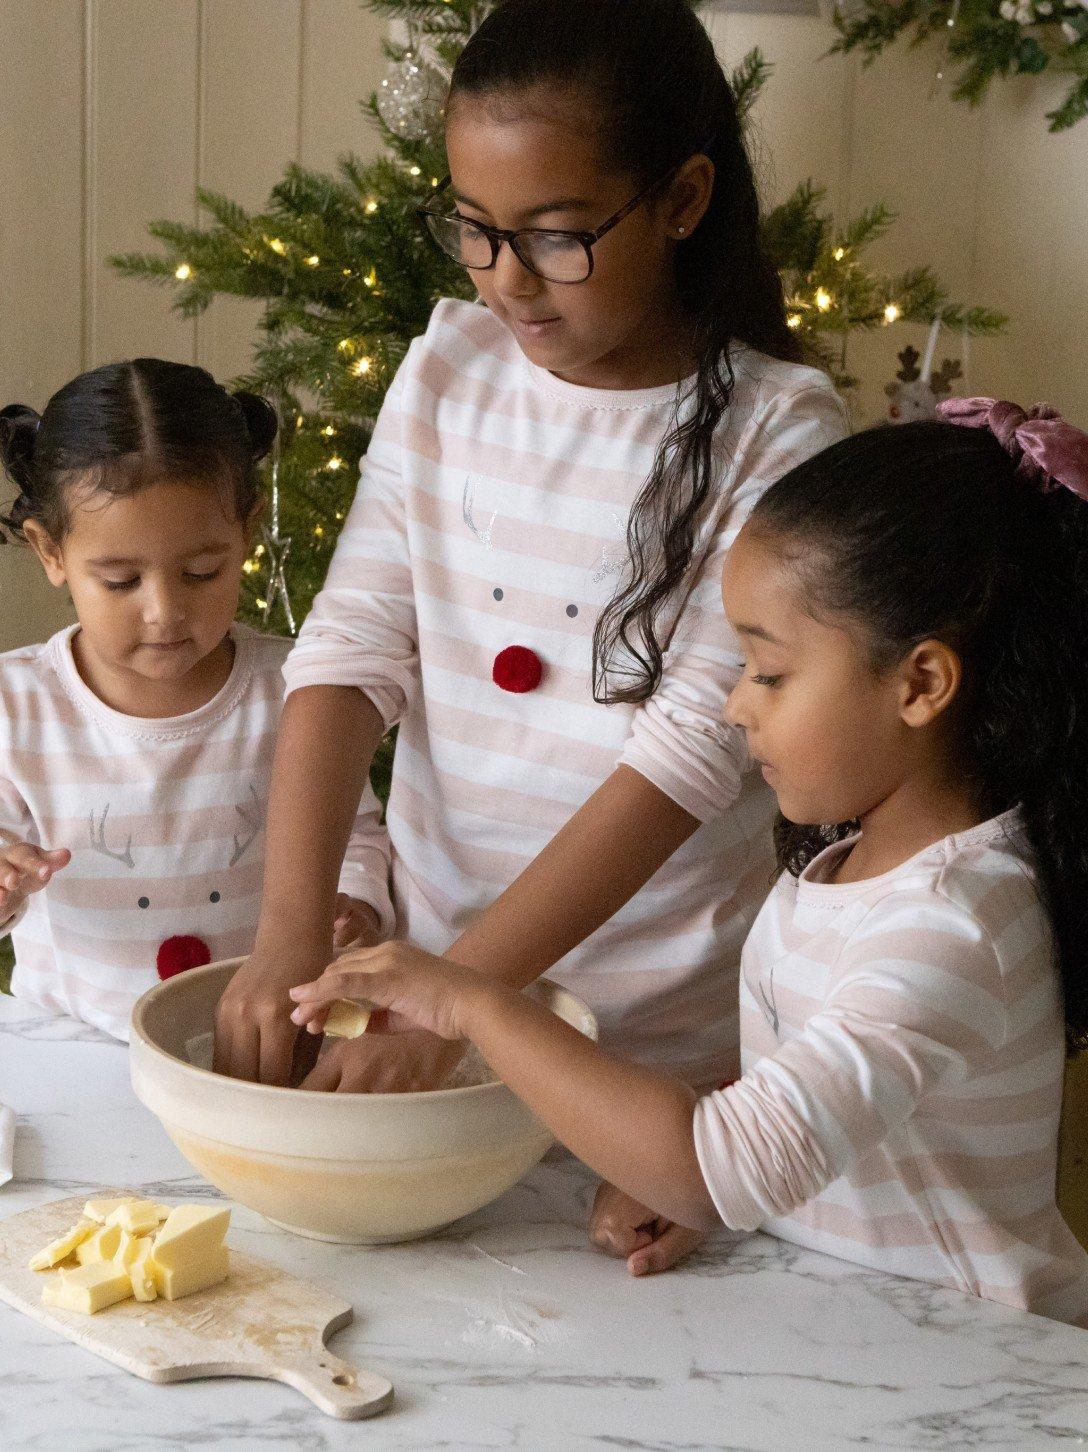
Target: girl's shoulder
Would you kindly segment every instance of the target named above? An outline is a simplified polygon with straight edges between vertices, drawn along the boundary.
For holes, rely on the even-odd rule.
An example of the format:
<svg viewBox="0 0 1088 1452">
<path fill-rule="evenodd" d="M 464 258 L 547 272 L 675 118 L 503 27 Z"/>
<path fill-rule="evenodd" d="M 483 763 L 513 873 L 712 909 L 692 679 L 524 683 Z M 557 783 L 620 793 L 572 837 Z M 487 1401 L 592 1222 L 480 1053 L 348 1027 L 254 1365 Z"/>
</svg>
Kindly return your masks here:
<svg viewBox="0 0 1088 1452">
<path fill-rule="evenodd" d="M 829 403 L 846 418 L 845 407 L 833 381 L 825 371 L 807 364 L 775 358 L 739 342 L 730 351 L 730 361 L 734 378 L 734 398 L 739 402 L 742 398 L 752 412 L 764 412 L 778 403 L 805 395 L 813 395 L 819 403 Z"/>
<path fill-rule="evenodd" d="M 406 379 L 431 378 L 437 382 L 446 371 L 492 377 L 518 365 L 522 356 L 514 335 L 483 303 L 443 297 L 434 307 L 425 332 L 412 341 L 402 367 Z"/>
</svg>

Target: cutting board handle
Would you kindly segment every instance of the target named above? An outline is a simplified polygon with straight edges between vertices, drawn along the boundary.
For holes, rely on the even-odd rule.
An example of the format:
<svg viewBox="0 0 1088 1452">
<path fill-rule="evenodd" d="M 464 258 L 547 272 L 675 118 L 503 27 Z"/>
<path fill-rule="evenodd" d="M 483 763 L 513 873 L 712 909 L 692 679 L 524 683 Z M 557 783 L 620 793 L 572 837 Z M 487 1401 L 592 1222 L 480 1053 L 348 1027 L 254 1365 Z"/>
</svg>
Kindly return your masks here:
<svg viewBox="0 0 1088 1452">
<path fill-rule="evenodd" d="M 385 1409 L 392 1402 L 394 1391 L 392 1383 L 375 1373 L 358 1369 L 331 1353 L 323 1346 L 318 1346 L 311 1353 L 283 1351 L 261 1371 L 261 1375 L 286 1383 L 303 1393 L 322 1411 L 337 1418 L 351 1420 L 368 1417 Z"/>
</svg>

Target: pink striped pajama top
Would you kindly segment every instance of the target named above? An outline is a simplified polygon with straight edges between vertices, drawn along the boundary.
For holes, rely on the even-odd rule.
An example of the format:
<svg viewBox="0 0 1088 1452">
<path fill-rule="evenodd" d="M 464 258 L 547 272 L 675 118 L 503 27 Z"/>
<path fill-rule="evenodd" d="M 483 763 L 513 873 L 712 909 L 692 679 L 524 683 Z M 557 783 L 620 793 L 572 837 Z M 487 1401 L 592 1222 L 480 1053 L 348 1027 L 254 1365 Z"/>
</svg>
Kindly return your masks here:
<svg viewBox="0 0 1088 1452">
<path fill-rule="evenodd" d="M 627 519 L 677 407 L 677 385 L 612 392 L 570 384 L 528 361 L 505 326 L 480 304 L 443 300 L 424 335 L 414 341 L 387 394 L 327 579 L 284 670 L 289 690 L 317 684 L 354 685 L 368 694 L 387 724 L 400 723 L 388 817 L 397 932 L 431 951 L 442 951 L 523 869 L 621 762 L 637 770 L 702 822 L 696 833 L 617 915 L 558 964 L 552 975 L 586 998 L 600 1017 L 604 1042 L 703 1084 L 716 1083 L 738 1063 L 737 980 L 741 944 L 771 881 L 771 793 L 749 766 L 743 736 L 723 721 L 724 702 L 741 669 L 741 656 L 724 620 L 719 583 L 723 556 L 760 493 L 792 466 L 844 435 L 845 409 L 823 373 L 737 347 L 733 400 L 715 441 L 721 479 L 699 533 L 691 579 L 657 693 L 640 707 L 597 704 L 591 692 L 591 641 L 598 613 L 615 591 L 625 565 Z M 515 694 L 492 680 L 496 655 L 514 645 L 534 654 L 543 671 L 538 687 Z"/>
<path fill-rule="evenodd" d="M 744 949 L 741 977 L 742 1080 L 698 1102 L 695 1141 L 703 1173 L 725 1224 L 739 1230 L 761 1227 L 784 1239 L 877 1269 L 950 1287 L 1059 1319 L 1088 1325 L 1088 1258 L 1055 1206 L 1055 1181 L 1064 1056 L 1062 1004 L 1048 920 L 1040 902 L 1018 813 L 1010 812 L 930 846 L 888 874 L 841 886 L 827 879 L 847 846 L 829 846 L 796 879 L 784 874 L 762 910 Z"/>
<path fill-rule="evenodd" d="M 45 643 L 0 654 L 0 839 L 71 849 L 73 860 L 0 931 L 11 931 L 16 958 L 12 992 L 53 1012 L 69 1014 L 126 1040 L 131 1004 L 159 979 L 163 943 L 172 938 L 199 938 L 214 961 L 250 951 L 259 916 L 268 784 L 282 700 L 282 666 L 291 643 L 234 625 L 235 660 L 228 681 L 207 705 L 180 717 L 150 719 L 125 715 L 100 702 L 79 676 L 70 645 L 77 626 L 64 629 Z M 392 911 L 385 885 L 388 846 L 377 801 L 368 790 L 355 825 L 340 888 L 371 903 L 391 929 Z"/>
</svg>

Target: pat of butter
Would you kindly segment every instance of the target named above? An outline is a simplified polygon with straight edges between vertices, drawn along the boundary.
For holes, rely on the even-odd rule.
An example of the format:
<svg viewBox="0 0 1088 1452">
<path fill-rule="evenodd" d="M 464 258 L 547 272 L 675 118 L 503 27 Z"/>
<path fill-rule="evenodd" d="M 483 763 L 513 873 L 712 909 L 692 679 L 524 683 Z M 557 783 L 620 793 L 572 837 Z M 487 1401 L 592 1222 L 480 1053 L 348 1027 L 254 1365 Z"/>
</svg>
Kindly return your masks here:
<svg viewBox="0 0 1088 1452">
<path fill-rule="evenodd" d="M 153 1241 L 153 1256 L 155 1263 L 162 1268 L 177 1268 L 191 1263 L 202 1256 L 221 1248 L 230 1219 L 230 1210 L 198 1205 L 183 1205 L 174 1207 Z"/>
<path fill-rule="evenodd" d="M 339 999 L 334 1002 L 325 1023 L 323 1032 L 328 1036 L 353 1039 L 362 1035 L 366 1030 L 373 1011 L 372 1006 L 351 1000 Z"/>
<path fill-rule="evenodd" d="M 152 1244 L 150 1237 L 142 1237 L 134 1242 L 135 1254 L 127 1266 L 133 1295 L 137 1301 L 148 1302 L 155 1300 L 158 1294 L 155 1279 L 151 1268 L 153 1263 L 151 1258 Z"/>
<path fill-rule="evenodd" d="M 111 1262 L 100 1262 L 80 1266 L 76 1269 L 57 1273 L 43 1288 L 43 1301 L 47 1304 L 87 1314 L 93 1314 L 132 1295 L 132 1285 L 126 1269 Z"/>
<path fill-rule="evenodd" d="M 124 1205 L 138 1203 L 135 1197 L 129 1197 L 87 1200 L 83 1210 L 83 1215 L 101 1224 L 105 1223 L 109 1215 Z"/>
<path fill-rule="evenodd" d="M 159 1262 L 154 1247 L 148 1264 L 157 1292 L 166 1300 L 172 1301 L 206 1289 L 223 1281 L 229 1273 L 229 1252 L 226 1246 L 220 1245 L 214 1248 L 201 1250 L 178 1264 L 164 1266 Z"/>
<path fill-rule="evenodd" d="M 76 1247 L 76 1258 L 80 1265 L 111 1261 L 115 1258 L 121 1246 L 123 1231 L 119 1225 L 104 1225 L 99 1227 Z"/>
<path fill-rule="evenodd" d="M 106 1216 L 105 1224 L 110 1225 L 117 1225 L 130 1234 L 140 1236 L 156 1230 L 169 1216 L 171 1208 L 146 1200 L 133 1200 L 121 1203 Z"/>
<path fill-rule="evenodd" d="M 36 1271 L 47 1270 L 66 1258 L 97 1229 L 96 1222 L 89 1218 L 83 1218 L 69 1232 L 53 1241 L 31 1258 L 29 1268 Z"/>
</svg>

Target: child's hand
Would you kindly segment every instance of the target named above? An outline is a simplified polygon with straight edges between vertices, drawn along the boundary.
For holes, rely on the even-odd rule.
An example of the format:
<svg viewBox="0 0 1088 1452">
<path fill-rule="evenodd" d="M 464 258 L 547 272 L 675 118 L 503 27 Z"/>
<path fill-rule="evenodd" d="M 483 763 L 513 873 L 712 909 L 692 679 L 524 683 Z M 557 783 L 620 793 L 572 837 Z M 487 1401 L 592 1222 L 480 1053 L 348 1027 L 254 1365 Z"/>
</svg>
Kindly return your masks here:
<svg viewBox="0 0 1088 1452">
<path fill-rule="evenodd" d="M 331 1005 L 338 999 L 360 999 L 390 1011 L 392 1028 L 409 1026 L 422 1029 L 445 1040 L 457 1041 L 465 1036 L 462 1020 L 473 990 L 483 986 L 482 980 L 474 972 L 398 941 L 349 953 L 330 965 L 318 979 L 288 990 L 296 1005 L 290 1019 L 314 1034 L 322 1031 Z"/>
<path fill-rule="evenodd" d="M 375 946 L 380 940 L 380 924 L 376 911 L 368 904 L 341 892 L 337 897 L 333 936 L 333 951 L 340 952 L 349 948 L 362 948 Z"/>
<path fill-rule="evenodd" d="M 691 1230 L 668 1221 L 607 1182 L 602 1182 L 598 1188 L 588 1227 L 589 1238 L 594 1245 L 611 1255 L 626 1259 L 629 1273 L 638 1276 L 664 1271 L 676 1265 L 705 1239 L 708 1232 Z"/>
<path fill-rule="evenodd" d="M 25 842 L 0 844 L 0 926 L 18 912 L 29 895 L 46 887 L 54 874 L 71 862 L 71 852 L 67 849 L 46 850 Z"/>
</svg>

